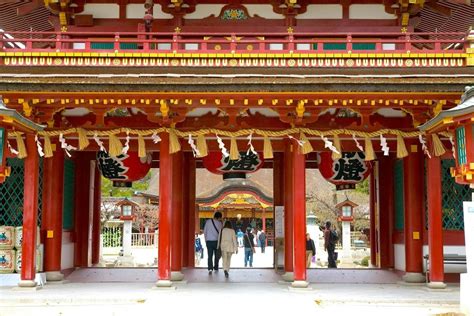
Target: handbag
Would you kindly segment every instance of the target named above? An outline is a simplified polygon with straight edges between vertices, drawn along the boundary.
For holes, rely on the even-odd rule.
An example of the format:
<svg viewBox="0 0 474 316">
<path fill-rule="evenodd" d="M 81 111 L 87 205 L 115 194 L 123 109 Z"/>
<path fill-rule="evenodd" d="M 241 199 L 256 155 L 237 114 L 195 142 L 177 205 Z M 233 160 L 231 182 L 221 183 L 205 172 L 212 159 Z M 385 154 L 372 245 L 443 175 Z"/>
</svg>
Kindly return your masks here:
<svg viewBox="0 0 474 316">
<path fill-rule="evenodd" d="M 216 226 L 213 219 L 211 219 L 211 222 L 215 229 L 218 233 L 219 239 L 218 246 L 216 250 L 216 260 L 220 260 L 219 259 L 222 255 L 221 248 L 220 250 L 222 235 L 222 228 L 221 231 L 219 231 Z"/>
<path fill-rule="evenodd" d="M 247 235 L 249 234 L 245 234 L 246 237 L 248 241 L 251 246 L 251 248 L 254 254 L 255 253 L 256 253 L 255 247 L 254 246 L 250 240 L 249 236 Z"/>
</svg>

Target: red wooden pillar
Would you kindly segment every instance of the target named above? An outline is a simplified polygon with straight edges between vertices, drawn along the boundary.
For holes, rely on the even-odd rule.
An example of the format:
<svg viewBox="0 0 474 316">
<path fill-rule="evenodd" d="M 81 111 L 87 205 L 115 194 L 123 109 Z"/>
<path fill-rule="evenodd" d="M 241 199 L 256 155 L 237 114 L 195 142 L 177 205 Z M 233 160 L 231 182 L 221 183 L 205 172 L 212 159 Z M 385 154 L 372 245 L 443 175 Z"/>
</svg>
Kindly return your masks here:
<svg viewBox="0 0 474 316">
<path fill-rule="evenodd" d="M 378 215 L 379 223 L 378 222 L 379 230 L 379 238 L 380 268 L 390 268 L 394 266 L 394 257 L 393 253 L 394 251 L 392 237 L 394 206 L 394 177 L 393 173 L 394 167 L 394 158 L 385 156 L 378 159 L 379 167 L 378 165 L 379 191 L 378 197 L 379 203 L 379 217 Z"/>
<path fill-rule="evenodd" d="M 75 231 L 74 263 L 75 267 L 87 267 L 89 264 L 89 236 L 90 224 L 89 201 L 90 179 L 90 161 L 84 153 L 77 153 L 75 161 L 75 171 L 74 198 L 75 202 L 74 213 L 74 233 Z"/>
<path fill-rule="evenodd" d="M 189 207 L 189 201 L 188 197 L 189 193 L 189 180 L 188 175 L 189 169 L 188 165 L 190 158 L 188 153 L 183 153 L 183 163 L 182 182 L 182 186 L 180 195 L 182 196 L 182 220 L 181 224 L 182 230 L 182 267 L 190 267 L 190 261 L 189 252 L 190 244 L 189 215 L 190 212 Z"/>
<path fill-rule="evenodd" d="M 429 282 L 428 286 L 434 288 L 445 288 L 446 284 L 444 283 L 443 244 L 442 213 L 442 196 L 441 161 L 439 157 L 434 156 L 430 159 L 428 159 L 427 170 L 427 180 L 429 184 L 427 187 L 428 205 L 428 230 L 429 252 Z"/>
<path fill-rule="evenodd" d="M 36 285 L 35 279 L 36 269 L 37 220 L 39 176 L 39 158 L 34 135 L 30 134 L 26 134 L 26 150 L 28 155 L 24 161 L 24 194 L 23 217 L 23 232 L 22 255 L 21 279 L 18 285 L 21 287 L 35 287 Z"/>
<path fill-rule="evenodd" d="M 95 169 L 94 180 L 93 210 L 92 221 L 92 264 L 98 264 L 100 260 L 100 250 L 101 244 L 100 246 L 101 212 L 101 179 L 102 179 L 100 171 L 96 165 Z"/>
<path fill-rule="evenodd" d="M 44 239 L 44 269 L 46 273 L 46 277 L 47 281 L 60 281 L 65 277 L 61 273 L 62 228 L 63 208 L 64 174 L 64 152 L 57 143 L 53 157 L 43 159 L 43 187 L 42 228 Z"/>
<path fill-rule="evenodd" d="M 171 199 L 172 183 L 171 179 L 172 175 L 172 164 L 169 149 L 169 134 L 164 132 L 161 136 L 160 149 L 160 158 L 159 205 L 159 236 L 158 259 L 158 280 L 156 284 L 159 287 L 168 287 L 172 285 L 171 280 L 170 240 L 171 234 L 171 210 L 172 206 Z"/>
<path fill-rule="evenodd" d="M 171 270 L 172 272 L 171 281 L 179 281 L 185 277 L 181 272 L 182 267 L 183 245 L 183 196 L 182 192 L 183 184 L 183 177 L 182 173 L 183 161 L 183 152 L 180 151 L 171 155 L 172 175 L 171 174 L 172 182 L 172 190 L 171 194 L 172 200 L 171 229 Z"/>
<path fill-rule="evenodd" d="M 293 287 L 307 287 L 309 282 L 306 282 L 306 195 L 305 172 L 306 162 L 305 155 L 300 152 L 299 146 L 294 140 L 293 144 L 292 161 L 293 166 L 292 181 L 293 194 L 292 196 L 293 200 L 292 204 L 293 204 L 294 246 L 294 278 L 295 280 L 292 284 Z"/>
<path fill-rule="evenodd" d="M 423 181 L 424 167 L 424 157 L 420 147 L 414 144 L 410 144 L 409 155 L 404 158 L 404 208 L 405 206 L 404 221 L 405 249 L 406 273 L 403 279 L 407 282 L 415 283 L 420 282 L 424 282 L 425 279 L 422 273 L 423 265 L 422 252 L 423 240 L 422 235 L 423 231 L 422 222 L 422 217 L 424 213 L 423 208 L 424 185 Z"/>
<path fill-rule="evenodd" d="M 370 225 L 370 262 L 373 267 L 377 266 L 377 262 L 376 258 L 377 252 L 376 227 L 376 203 L 377 197 L 375 179 L 375 173 L 372 169 L 369 180 L 369 191 Z"/>
<path fill-rule="evenodd" d="M 196 162 L 192 154 L 188 152 L 184 154 L 183 169 L 183 197 L 184 201 L 183 210 L 184 223 L 183 228 L 184 229 L 183 240 L 184 245 L 183 252 L 184 258 L 187 260 L 183 260 L 183 266 L 188 267 L 194 267 L 195 250 L 194 245 L 195 238 L 196 208 L 195 202 L 196 198 L 196 191 L 195 187 L 196 179 Z"/>
<path fill-rule="evenodd" d="M 293 271 L 294 266 L 293 265 L 293 195 L 294 191 L 293 186 L 293 158 L 291 144 L 289 141 L 285 143 L 284 164 L 284 222 L 284 231 L 285 263 L 284 261 L 285 271 L 284 280 L 294 280 Z"/>
</svg>

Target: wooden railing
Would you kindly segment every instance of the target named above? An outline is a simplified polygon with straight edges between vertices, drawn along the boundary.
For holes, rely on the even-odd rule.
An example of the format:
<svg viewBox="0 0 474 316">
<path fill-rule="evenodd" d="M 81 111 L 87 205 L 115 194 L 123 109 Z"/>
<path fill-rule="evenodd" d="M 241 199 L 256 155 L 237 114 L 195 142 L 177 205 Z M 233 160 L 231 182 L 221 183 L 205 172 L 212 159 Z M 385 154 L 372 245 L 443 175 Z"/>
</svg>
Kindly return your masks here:
<svg viewBox="0 0 474 316">
<path fill-rule="evenodd" d="M 109 32 L 0 32 L 0 52 L 106 52 L 110 53 L 125 52 L 152 53 L 233 53 L 237 54 L 268 53 L 415 53 L 465 53 L 467 33 L 352 33 L 348 34 L 334 33 L 224 33 L 221 32 L 205 33 L 188 32 L 176 33 L 163 32 L 159 33 L 121 32 L 114 33 Z"/>
</svg>

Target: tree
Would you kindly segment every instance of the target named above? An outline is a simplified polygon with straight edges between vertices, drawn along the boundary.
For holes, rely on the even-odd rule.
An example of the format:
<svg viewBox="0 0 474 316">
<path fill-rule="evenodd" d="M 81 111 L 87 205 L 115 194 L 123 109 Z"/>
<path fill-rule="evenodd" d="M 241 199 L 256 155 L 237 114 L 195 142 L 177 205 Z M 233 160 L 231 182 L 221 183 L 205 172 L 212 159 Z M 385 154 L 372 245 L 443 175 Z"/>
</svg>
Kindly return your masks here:
<svg viewBox="0 0 474 316">
<path fill-rule="evenodd" d="M 149 185 L 149 181 L 151 177 L 151 172 L 150 170 L 143 179 L 133 182 L 131 188 L 124 188 L 114 187 L 112 181 L 106 178 L 102 177 L 102 181 L 101 192 L 102 196 L 113 197 L 132 197 L 135 191 L 146 191 Z"/>
</svg>

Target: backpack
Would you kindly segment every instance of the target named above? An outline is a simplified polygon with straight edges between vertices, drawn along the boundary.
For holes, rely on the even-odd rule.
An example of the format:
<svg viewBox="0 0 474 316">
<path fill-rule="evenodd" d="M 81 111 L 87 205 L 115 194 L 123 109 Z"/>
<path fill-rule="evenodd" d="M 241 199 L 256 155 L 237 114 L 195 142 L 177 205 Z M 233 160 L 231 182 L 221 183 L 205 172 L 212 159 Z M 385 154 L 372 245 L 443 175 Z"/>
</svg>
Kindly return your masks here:
<svg viewBox="0 0 474 316">
<path fill-rule="evenodd" d="M 339 239 L 338 235 L 336 230 L 331 230 L 330 233 L 329 238 L 329 242 L 333 244 L 336 244 Z"/>
<path fill-rule="evenodd" d="M 202 245 L 199 237 L 195 239 L 195 250 L 196 252 L 200 252 L 202 249 Z"/>
</svg>

